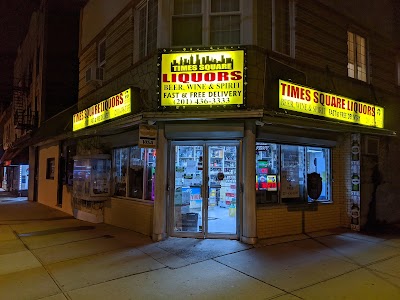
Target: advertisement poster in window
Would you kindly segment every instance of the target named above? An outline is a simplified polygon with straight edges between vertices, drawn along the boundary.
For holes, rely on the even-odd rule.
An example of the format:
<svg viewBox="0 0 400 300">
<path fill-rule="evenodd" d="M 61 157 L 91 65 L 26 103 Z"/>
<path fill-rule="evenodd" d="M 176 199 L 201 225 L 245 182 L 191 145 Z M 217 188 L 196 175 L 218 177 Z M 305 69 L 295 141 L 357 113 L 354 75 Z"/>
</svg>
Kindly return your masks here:
<svg viewBox="0 0 400 300">
<path fill-rule="evenodd" d="M 351 134 L 351 154 L 350 152 L 351 160 L 351 200 L 352 202 L 349 214 L 350 214 L 351 218 L 351 229 L 355 231 L 360 231 L 360 181 L 360 152 L 361 154 L 360 140 L 361 138 L 359 133 Z"/>
<path fill-rule="evenodd" d="M 298 176 L 295 176 L 295 173 L 290 172 L 286 171 L 282 171 L 281 178 L 281 198 L 296 198 L 300 197 L 299 188 L 299 180 Z"/>
<path fill-rule="evenodd" d="M 299 157 L 299 147 L 295 146 L 290 146 L 286 145 L 282 147 L 282 158 L 281 181 L 281 198 L 299 198 L 300 194 Z"/>
<path fill-rule="evenodd" d="M 268 175 L 266 176 L 267 186 L 267 191 L 277 191 L 277 184 L 276 175 Z"/>
</svg>

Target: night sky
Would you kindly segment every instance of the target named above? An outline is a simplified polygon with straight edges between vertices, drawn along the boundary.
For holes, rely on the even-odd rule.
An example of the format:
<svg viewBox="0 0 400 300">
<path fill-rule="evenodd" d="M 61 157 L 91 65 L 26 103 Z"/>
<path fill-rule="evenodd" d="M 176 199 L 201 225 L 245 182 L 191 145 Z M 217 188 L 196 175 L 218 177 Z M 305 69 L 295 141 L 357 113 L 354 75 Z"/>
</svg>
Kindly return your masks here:
<svg viewBox="0 0 400 300">
<path fill-rule="evenodd" d="M 38 6 L 39 0 L 0 0 L 0 104 L 6 104 L 11 100 L 12 92 L 13 65 L 17 52 L 18 46 L 23 39 L 27 31 L 29 24 L 31 15 L 33 11 Z"/>
</svg>

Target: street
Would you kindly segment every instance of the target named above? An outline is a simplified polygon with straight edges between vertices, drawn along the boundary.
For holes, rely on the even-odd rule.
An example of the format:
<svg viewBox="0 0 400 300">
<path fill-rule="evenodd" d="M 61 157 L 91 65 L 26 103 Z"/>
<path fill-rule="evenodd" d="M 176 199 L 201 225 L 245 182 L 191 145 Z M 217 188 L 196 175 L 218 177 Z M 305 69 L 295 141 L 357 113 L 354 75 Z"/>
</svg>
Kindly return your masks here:
<svg viewBox="0 0 400 300">
<path fill-rule="evenodd" d="M 171 238 L 155 244 L 150 238 L 134 232 L 104 224 L 92 224 L 78 220 L 55 209 L 18 198 L 6 197 L 0 197 L 0 299 L 45 299 L 49 300 L 74 299 L 275 299 L 283 300 L 294 299 L 400 299 L 400 228 L 396 227 L 370 235 L 356 233 L 343 229 L 319 232 L 309 235 L 299 235 L 263 240 L 252 246 L 229 240 L 204 240 Z"/>
</svg>

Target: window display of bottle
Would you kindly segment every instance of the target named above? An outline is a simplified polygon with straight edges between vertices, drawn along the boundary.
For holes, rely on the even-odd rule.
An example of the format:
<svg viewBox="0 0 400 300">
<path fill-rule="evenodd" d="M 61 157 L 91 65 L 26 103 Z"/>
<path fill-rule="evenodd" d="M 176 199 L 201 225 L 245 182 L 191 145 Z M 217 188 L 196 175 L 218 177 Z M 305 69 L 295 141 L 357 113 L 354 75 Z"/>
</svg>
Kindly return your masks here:
<svg viewBox="0 0 400 300">
<path fill-rule="evenodd" d="M 352 155 L 351 158 L 352 156 L 352 161 L 359 161 L 360 146 L 358 140 L 353 140 L 352 142 L 351 151 Z"/>
</svg>

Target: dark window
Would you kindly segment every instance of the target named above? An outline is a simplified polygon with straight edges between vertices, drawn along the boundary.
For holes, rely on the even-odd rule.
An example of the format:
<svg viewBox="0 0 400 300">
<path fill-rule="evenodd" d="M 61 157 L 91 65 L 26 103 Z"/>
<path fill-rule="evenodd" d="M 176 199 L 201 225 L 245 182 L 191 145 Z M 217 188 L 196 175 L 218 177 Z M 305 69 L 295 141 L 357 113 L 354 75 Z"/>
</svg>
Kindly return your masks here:
<svg viewBox="0 0 400 300">
<path fill-rule="evenodd" d="M 54 179 L 55 173 L 55 158 L 48 158 L 47 161 L 46 175 L 46 179 Z"/>
<path fill-rule="evenodd" d="M 99 42 L 98 47 L 98 65 L 99 67 L 103 66 L 106 62 L 106 41 L 104 38 L 103 40 Z"/>
</svg>

